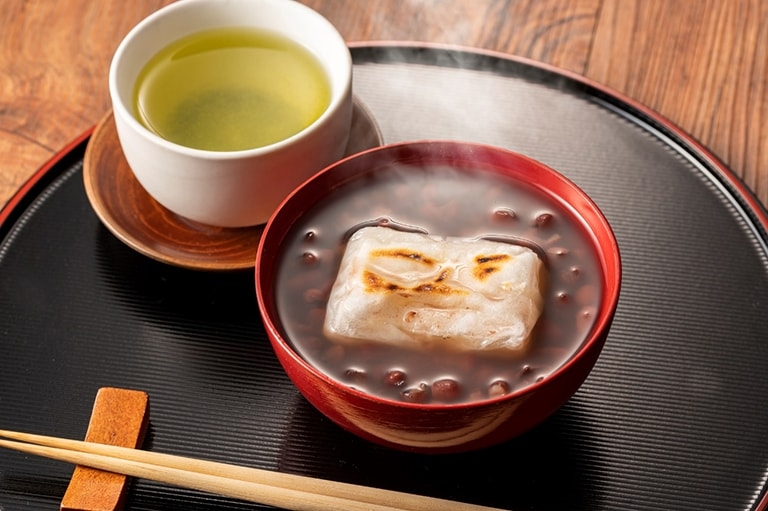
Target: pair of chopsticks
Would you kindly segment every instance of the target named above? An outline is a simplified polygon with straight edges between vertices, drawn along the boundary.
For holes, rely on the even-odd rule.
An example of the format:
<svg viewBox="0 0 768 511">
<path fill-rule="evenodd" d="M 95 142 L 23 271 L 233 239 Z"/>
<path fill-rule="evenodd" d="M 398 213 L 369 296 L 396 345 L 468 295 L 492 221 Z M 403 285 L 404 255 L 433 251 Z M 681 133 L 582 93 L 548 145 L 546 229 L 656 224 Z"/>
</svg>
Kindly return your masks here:
<svg viewBox="0 0 768 511">
<path fill-rule="evenodd" d="M 10 431 L 0 430 L 0 447 L 133 477 L 148 479 L 180 487 L 189 488 L 296 511 L 385 511 L 501 511 L 494 508 L 411 494 L 264 470 L 122 447 Z"/>
</svg>

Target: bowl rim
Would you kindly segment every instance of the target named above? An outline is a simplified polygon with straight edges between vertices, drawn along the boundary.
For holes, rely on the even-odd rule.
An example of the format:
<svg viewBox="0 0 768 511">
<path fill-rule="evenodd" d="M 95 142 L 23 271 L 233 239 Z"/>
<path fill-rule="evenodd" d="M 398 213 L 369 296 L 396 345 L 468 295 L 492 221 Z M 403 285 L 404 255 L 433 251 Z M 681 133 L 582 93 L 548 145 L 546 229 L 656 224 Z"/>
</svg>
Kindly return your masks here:
<svg viewBox="0 0 768 511">
<path fill-rule="evenodd" d="M 268 220 L 257 250 L 255 269 L 255 281 L 258 306 L 271 343 L 309 375 L 359 400 L 389 407 L 416 410 L 469 410 L 491 406 L 508 401 L 521 399 L 539 389 L 553 385 L 595 349 L 601 350 L 618 305 L 622 280 L 622 264 L 619 246 L 613 229 L 602 211 L 591 197 L 570 179 L 550 166 L 519 152 L 491 144 L 468 141 L 443 139 L 424 139 L 390 143 L 353 154 L 326 167 L 307 179 L 284 198 Z M 273 236 L 280 236 L 279 241 L 285 239 L 288 229 L 274 235 L 276 224 L 285 213 L 287 205 L 295 200 L 315 181 L 326 178 L 353 160 L 368 158 L 372 154 L 383 154 L 404 149 L 425 150 L 447 148 L 466 148 L 487 152 L 515 160 L 549 175 L 571 190 L 579 199 L 579 208 L 559 195 L 553 194 L 551 189 L 530 182 L 535 188 L 558 200 L 562 206 L 567 208 L 583 225 L 599 258 L 602 278 L 602 294 L 594 324 L 576 351 L 563 363 L 543 379 L 497 397 L 454 403 L 415 403 L 396 400 L 375 395 L 345 384 L 319 370 L 297 353 L 280 330 L 274 298 L 265 296 L 264 282 L 274 281 L 274 274 L 262 275 L 260 269 L 265 257 L 265 248 Z M 335 182 L 339 186 L 349 182 L 355 177 Z M 333 188 L 321 196 L 315 196 L 315 200 L 323 198 L 333 192 Z M 595 225 L 600 226 L 601 236 L 595 233 Z M 510 176 L 498 170 L 493 170 L 497 175 Z M 271 266 L 276 267 L 276 258 L 272 258 Z M 589 213 L 589 219 L 583 217 L 585 211 Z"/>
</svg>

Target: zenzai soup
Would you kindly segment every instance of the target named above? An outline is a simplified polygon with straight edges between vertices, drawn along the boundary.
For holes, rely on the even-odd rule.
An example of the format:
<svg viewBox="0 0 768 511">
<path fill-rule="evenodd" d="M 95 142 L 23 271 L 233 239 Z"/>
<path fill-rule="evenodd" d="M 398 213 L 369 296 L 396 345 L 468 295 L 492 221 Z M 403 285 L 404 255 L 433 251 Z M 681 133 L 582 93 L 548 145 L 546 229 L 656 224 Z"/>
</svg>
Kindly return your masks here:
<svg viewBox="0 0 768 511">
<path fill-rule="evenodd" d="M 334 379 L 365 392 L 393 400 L 423 403 L 457 403 L 491 398 L 506 394 L 548 377 L 577 351 L 594 324 L 603 285 L 595 251 L 584 227 L 568 209 L 534 187 L 497 174 L 434 165 L 426 169 L 390 168 L 379 170 L 343 185 L 305 214 L 286 236 L 276 278 L 276 301 L 281 329 L 296 351 L 310 363 Z M 383 225 L 399 229 L 424 231 L 435 236 L 486 237 L 523 243 L 536 247 L 543 257 L 547 271 L 544 308 L 525 351 L 519 352 L 457 352 L 446 349 L 412 350 L 373 342 L 357 345 L 337 344 L 323 337 L 323 322 L 329 294 L 337 273 L 348 235 L 363 225 Z"/>
</svg>

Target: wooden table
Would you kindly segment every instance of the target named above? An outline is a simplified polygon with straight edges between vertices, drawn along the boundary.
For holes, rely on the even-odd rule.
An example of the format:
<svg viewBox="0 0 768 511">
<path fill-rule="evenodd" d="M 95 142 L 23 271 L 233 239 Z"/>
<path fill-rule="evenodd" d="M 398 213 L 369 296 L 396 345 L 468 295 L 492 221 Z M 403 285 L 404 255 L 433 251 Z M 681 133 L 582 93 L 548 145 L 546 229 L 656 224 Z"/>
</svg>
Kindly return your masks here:
<svg viewBox="0 0 768 511">
<path fill-rule="evenodd" d="M 349 41 L 374 40 L 432 41 L 494 50 L 535 59 L 585 76 L 610 87 L 654 109 L 700 141 L 729 166 L 754 191 L 763 204 L 768 204 L 768 2 L 761 0 L 301 0 L 327 16 Z M 120 40 L 136 22 L 171 0 L 25 0 L 0 0 L 0 205 L 4 204 L 26 179 L 70 141 L 99 121 L 110 107 L 107 86 L 108 63 Z"/>
</svg>

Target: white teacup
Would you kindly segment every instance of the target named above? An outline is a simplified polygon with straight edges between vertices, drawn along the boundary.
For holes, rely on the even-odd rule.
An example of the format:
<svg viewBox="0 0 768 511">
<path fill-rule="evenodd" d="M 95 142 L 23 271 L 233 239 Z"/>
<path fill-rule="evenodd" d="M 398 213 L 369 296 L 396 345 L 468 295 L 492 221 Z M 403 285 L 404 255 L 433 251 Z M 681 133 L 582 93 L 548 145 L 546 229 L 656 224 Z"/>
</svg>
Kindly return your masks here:
<svg viewBox="0 0 768 511">
<path fill-rule="evenodd" d="M 279 203 L 297 186 L 317 171 L 342 157 L 348 141 L 352 111 L 352 62 L 348 48 L 343 38 L 329 21 L 310 8 L 292 0 L 181 0 L 155 12 L 136 25 L 121 42 L 112 60 L 109 76 L 109 87 L 119 140 L 127 161 L 138 181 L 153 198 L 172 212 L 196 222 L 225 227 L 251 226 L 266 222 Z M 182 146 L 160 137 L 137 120 L 132 103 L 132 97 L 139 73 L 148 61 L 161 49 L 185 36 L 210 29 L 229 26 L 258 28 L 276 32 L 301 45 L 313 53 L 327 74 L 331 94 L 329 106 L 311 125 L 293 136 L 267 146 L 237 151 L 209 151 Z"/>
</svg>

